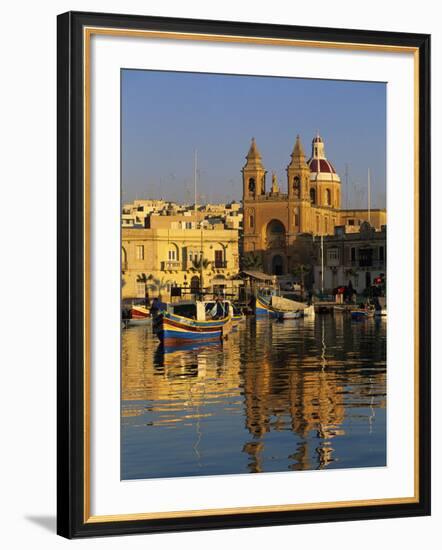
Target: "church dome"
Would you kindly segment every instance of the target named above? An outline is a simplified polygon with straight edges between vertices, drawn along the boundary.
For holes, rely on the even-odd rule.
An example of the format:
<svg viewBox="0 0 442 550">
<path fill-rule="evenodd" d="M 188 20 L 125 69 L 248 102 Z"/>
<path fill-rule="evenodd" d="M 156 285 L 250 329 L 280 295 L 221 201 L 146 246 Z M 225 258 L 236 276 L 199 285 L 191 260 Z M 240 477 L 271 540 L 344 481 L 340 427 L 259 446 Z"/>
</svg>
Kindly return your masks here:
<svg viewBox="0 0 442 550">
<path fill-rule="evenodd" d="M 330 173 L 337 174 L 332 164 L 326 159 L 319 159 L 311 158 L 307 163 L 310 169 L 310 172 L 315 173 Z"/>
<path fill-rule="evenodd" d="M 323 139 L 317 134 L 312 141 L 312 151 L 311 158 L 307 161 L 310 171 L 310 181 L 331 181 L 340 182 L 340 178 L 337 174 L 335 169 L 331 162 L 326 158 Z"/>
</svg>

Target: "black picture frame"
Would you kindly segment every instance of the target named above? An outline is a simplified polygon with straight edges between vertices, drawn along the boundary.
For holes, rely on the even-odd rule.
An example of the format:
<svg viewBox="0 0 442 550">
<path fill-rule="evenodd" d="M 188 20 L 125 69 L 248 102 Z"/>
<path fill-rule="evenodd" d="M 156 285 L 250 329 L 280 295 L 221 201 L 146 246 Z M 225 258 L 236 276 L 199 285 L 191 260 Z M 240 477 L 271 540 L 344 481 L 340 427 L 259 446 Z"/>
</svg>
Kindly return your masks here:
<svg viewBox="0 0 442 550">
<path fill-rule="evenodd" d="M 58 534 L 67 538 L 260 526 L 429 515 L 430 511 L 430 35 L 417 34 L 232 22 L 93 13 L 69 12 L 58 16 L 57 62 L 58 200 L 58 287 L 57 291 L 58 309 L 58 370 L 57 431 L 58 475 L 57 496 Z M 88 522 L 85 514 L 84 409 L 86 397 L 84 379 L 84 292 L 85 255 L 84 132 L 84 50 L 83 31 L 87 26 L 161 31 L 256 37 L 355 44 L 382 45 L 415 48 L 418 57 L 419 113 L 418 139 L 419 143 L 419 219 L 418 232 L 419 248 L 418 263 L 420 300 L 418 312 L 419 342 L 418 400 L 419 456 L 418 480 L 419 496 L 416 502 L 287 511 L 275 511 L 174 518 L 100 521 Z"/>
</svg>

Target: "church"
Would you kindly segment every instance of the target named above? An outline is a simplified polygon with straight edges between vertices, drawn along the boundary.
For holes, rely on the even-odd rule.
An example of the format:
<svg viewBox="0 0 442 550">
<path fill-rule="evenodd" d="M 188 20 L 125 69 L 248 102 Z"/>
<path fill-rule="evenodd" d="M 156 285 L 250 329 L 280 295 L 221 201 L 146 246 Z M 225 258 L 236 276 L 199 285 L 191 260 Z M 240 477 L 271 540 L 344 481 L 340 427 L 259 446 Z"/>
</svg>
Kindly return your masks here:
<svg viewBox="0 0 442 550">
<path fill-rule="evenodd" d="M 313 139 L 310 157 L 308 161 L 298 134 L 291 155 L 291 159 L 286 169 L 287 175 L 287 192 L 281 192 L 275 174 L 272 174 L 272 182 L 270 192 L 266 188 L 266 170 L 254 137 L 251 143 L 242 172 L 243 184 L 243 254 L 253 253 L 261 257 L 263 270 L 267 273 L 277 275 L 285 275 L 295 269 L 296 265 L 310 263 L 312 235 L 333 235 L 336 226 L 343 225 L 351 231 L 353 227 L 358 230 L 360 225 L 366 220 L 379 231 L 386 222 L 386 211 L 381 209 L 371 210 L 341 210 L 341 180 L 332 164 L 326 157 L 323 139 L 317 134 Z"/>
</svg>

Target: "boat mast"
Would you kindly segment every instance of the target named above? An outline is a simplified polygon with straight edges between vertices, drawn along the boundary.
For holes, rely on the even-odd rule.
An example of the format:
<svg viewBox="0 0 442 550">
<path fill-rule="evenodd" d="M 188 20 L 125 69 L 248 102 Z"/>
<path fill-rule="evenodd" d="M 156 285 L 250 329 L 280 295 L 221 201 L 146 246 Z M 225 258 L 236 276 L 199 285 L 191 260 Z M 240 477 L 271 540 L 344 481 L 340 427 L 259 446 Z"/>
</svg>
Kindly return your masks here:
<svg viewBox="0 0 442 550">
<path fill-rule="evenodd" d="M 370 172 L 370 168 L 368 168 L 368 221 L 370 224 L 371 220 L 371 215 L 370 217 L 371 211 L 370 213 L 371 207 L 371 189 Z"/>
</svg>

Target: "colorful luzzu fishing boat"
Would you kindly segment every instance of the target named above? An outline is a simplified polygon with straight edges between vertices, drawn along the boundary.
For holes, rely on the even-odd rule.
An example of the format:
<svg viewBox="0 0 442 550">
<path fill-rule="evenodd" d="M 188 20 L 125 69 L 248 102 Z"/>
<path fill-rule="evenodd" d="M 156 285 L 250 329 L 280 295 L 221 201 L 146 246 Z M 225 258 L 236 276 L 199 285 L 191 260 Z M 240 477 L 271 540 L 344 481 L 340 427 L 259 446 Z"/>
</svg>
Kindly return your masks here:
<svg viewBox="0 0 442 550">
<path fill-rule="evenodd" d="M 304 303 L 286 299 L 276 295 L 273 290 L 265 294 L 259 293 L 257 294 L 255 304 L 255 315 L 259 317 L 264 316 L 280 320 L 298 319 L 305 316 L 314 316 L 314 305 L 308 306 Z"/>
<path fill-rule="evenodd" d="M 195 301 L 172 303 L 167 304 L 165 310 L 157 314 L 154 320 L 153 330 L 163 344 L 167 345 L 174 345 L 191 341 L 198 342 L 221 340 L 232 328 L 233 309 L 229 301 L 223 300 L 216 300 L 211 302 Z"/>
<path fill-rule="evenodd" d="M 269 297 L 262 295 L 258 293 L 255 299 L 255 315 L 258 317 L 267 317 L 276 318 L 275 313 L 270 304 L 271 296 Z"/>
</svg>

